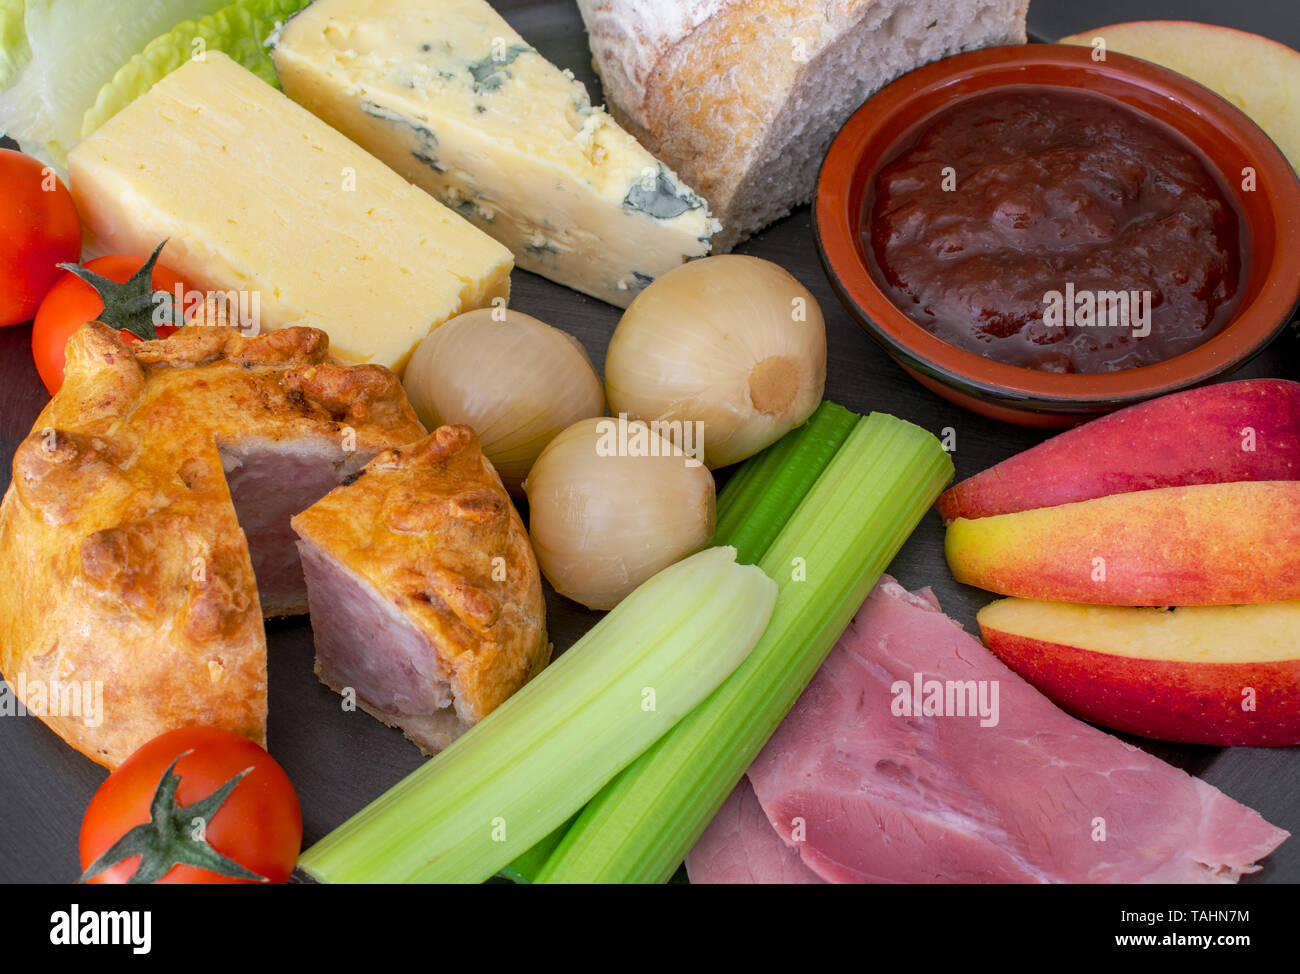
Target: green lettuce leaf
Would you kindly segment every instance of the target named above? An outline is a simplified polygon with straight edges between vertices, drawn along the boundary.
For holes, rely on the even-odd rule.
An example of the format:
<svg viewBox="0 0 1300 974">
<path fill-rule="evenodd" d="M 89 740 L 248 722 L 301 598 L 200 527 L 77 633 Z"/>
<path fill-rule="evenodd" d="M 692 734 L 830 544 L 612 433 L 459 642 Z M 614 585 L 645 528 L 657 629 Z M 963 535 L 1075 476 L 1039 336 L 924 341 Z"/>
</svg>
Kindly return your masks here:
<svg viewBox="0 0 1300 974">
<path fill-rule="evenodd" d="M 30 61 L 31 53 L 24 28 L 25 0 L 0 0 L 0 90 L 8 85 L 11 78 Z"/>
<path fill-rule="evenodd" d="M 157 81 L 197 54 L 215 49 L 223 52 L 271 84 L 278 86 L 274 68 L 265 46 L 265 40 L 278 24 L 305 6 L 309 0 L 238 0 L 206 17 L 181 23 L 152 41 L 125 64 L 101 90 L 81 122 L 80 137 L 86 138 L 110 118 L 152 87 Z"/>
<path fill-rule="evenodd" d="M 0 0 L 0 131 L 17 140 L 24 150 L 61 169 L 68 149 L 79 140 L 83 117 L 102 87 L 111 80 L 119 68 L 151 40 L 183 20 L 205 16 L 227 4 L 230 0 Z"/>
</svg>

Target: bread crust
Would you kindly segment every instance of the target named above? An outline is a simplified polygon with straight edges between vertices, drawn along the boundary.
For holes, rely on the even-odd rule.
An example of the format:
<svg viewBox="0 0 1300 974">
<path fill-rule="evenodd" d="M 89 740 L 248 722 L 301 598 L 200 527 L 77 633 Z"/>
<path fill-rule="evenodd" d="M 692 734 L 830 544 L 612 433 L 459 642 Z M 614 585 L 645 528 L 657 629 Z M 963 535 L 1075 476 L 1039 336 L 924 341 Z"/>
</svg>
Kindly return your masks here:
<svg viewBox="0 0 1300 974">
<path fill-rule="evenodd" d="M 667 4 L 660 0 L 577 0 L 588 31 L 589 45 L 607 98 L 629 124 L 644 131 L 650 124 L 645 102 L 651 77 L 659 63 L 696 28 L 728 6 L 740 4 L 745 0 L 676 0 Z"/>
<path fill-rule="evenodd" d="M 891 77 L 872 84 L 857 76 L 843 81 L 855 89 L 842 116 L 822 120 L 818 129 L 803 131 L 805 108 L 795 100 L 821 66 L 818 62 L 860 31 L 885 0 L 681 0 L 667 4 L 650 0 L 579 0 L 596 66 L 615 117 L 705 199 L 724 229 L 712 239 L 714 253 L 726 252 L 754 232 L 812 198 L 817 164 L 834 134 L 853 109 Z M 1023 42 L 1028 0 L 1017 0 L 1007 23 L 986 25 L 966 42 L 943 53 L 1001 42 Z M 791 138 L 806 149 L 811 163 L 776 185 L 768 185 L 767 168 L 790 151 Z M 953 7 L 974 11 L 977 0 L 959 0 Z"/>
<path fill-rule="evenodd" d="M 545 602 L 537 562 L 521 519 L 473 431 L 463 424 L 440 427 L 421 441 L 380 454 L 349 484 L 339 487 L 291 521 L 300 537 L 370 585 L 375 595 L 397 609 L 427 639 L 435 655 L 426 671 L 449 683 L 455 713 L 407 714 L 390 712 L 357 690 L 357 705 L 390 726 L 398 726 L 427 753 L 436 753 L 459 733 L 494 710 L 549 662 L 551 651 L 545 628 Z M 317 656 L 317 673 L 325 684 L 340 692 L 348 679 Z M 366 651 L 384 652 L 378 645 Z"/>
<path fill-rule="evenodd" d="M 84 714 L 35 713 L 76 750 L 113 769 L 142 744 L 169 729 L 197 723 L 228 727 L 264 745 L 266 717 L 266 651 L 261 609 L 244 533 L 239 527 L 222 467 L 219 445 L 251 435 L 279 440 L 355 438 L 356 449 L 374 453 L 424 435 L 395 375 L 380 366 L 344 367 L 330 360 L 328 337 L 316 329 L 292 327 L 250 338 L 224 326 L 193 324 L 164 339 L 129 345 L 105 325 L 93 321 L 76 332 L 67 345 L 65 381 L 15 453 L 12 483 L 0 504 L 0 671 L 34 714 L 37 689 L 67 680 L 102 687 L 102 719 L 92 727 Z"/>
</svg>

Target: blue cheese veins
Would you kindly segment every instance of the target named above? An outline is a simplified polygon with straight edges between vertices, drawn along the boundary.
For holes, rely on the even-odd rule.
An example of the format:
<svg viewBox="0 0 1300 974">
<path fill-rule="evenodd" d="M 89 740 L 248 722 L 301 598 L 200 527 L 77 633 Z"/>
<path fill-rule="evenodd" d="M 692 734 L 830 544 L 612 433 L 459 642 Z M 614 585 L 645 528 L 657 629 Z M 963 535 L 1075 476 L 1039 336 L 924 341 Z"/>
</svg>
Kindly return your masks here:
<svg viewBox="0 0 1300 974">
<path fill-rule="evenodd" d="M 675 181 L 670 173 L 661 165 L 654 174 L 650 174 L 633 185 L 623 201 L 624 208 L 640 211 L 660 220 L 670 220 L 690 210 L 704 206 L 704 201 Z"/>
</svg>

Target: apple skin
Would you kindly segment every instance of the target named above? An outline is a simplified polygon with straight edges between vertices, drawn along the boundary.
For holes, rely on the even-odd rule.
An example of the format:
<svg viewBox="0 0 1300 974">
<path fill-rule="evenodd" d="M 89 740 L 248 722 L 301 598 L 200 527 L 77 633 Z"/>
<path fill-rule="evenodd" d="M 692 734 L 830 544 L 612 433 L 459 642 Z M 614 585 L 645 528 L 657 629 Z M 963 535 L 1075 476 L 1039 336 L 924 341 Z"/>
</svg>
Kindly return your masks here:
<svg viewBox="0 0 1300 974">
<path fill-rule="evenodd" d="M 1119 494 L 1074 503 L 976 519 L 957 518 L 946 530 L 945 554 L 955 580 L 1002 594 L 1040 600 L 1128 606 L 1186 606 L 1284 601 L 1300 598 L 1300 481 L 1227 483 L 1163 488 Z"/>
<path fill-rule="evenodd" d="M 1113 494 L 1164 487 L 1223 482 L 1300 480 L 1300 383 L 1275 378 L 1227 382 L 1173 394 L 1112 413 L 1054 437 L 955 485 L 938 498 L 937 507 L 946 524 L 958 517 L 977 518 L 1088 500 Z M 1254 429 L 1253 444 L 1242 431 Z"/>
<path fill-rule="evenodd" d="M 1300 172 L 1300 113 L 1296 112 L 1295 92 L 1300 89 L 1300 53 L 1285 45 L 1253 33 L 1207 24 L 1185 21 L 1143 21 L 1111 25 L 1061 38 L 1059 43 L 1092 46 L 1093 37 L 1104 37 L 1107 48 L 1158 63 L 1198 81 L 1246 113 L 1273 139 L 1295 168 Z"/>
<path fill-rule="evenodd" d="M 980 612 L 979 623 L 985 643 L 1005 664 L 1059 706 L 1081 718 L 1123 732 L 1169 741 L 1217 746 L 1286 746 L 1300 744 L 1300 659 L 1236 662 L 1148 659 L 1092 650 L 1036 638 L 988 625 L 986 615 L 998 602 Z M 1243 689 L 1254 689 L 1255 710 L 1243 710 Z"/>
</svg>

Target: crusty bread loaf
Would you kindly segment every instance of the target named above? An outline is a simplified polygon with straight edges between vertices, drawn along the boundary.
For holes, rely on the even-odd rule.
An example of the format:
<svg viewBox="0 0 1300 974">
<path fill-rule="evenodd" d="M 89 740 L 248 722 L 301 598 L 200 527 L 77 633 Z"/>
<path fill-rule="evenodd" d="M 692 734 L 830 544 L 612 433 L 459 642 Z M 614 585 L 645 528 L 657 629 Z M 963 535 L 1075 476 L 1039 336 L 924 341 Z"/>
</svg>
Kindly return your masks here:
<svg viewBox="0 0 1300 974">
<path fill-rule="evenodd" d="M 836 131 L 870 94 L 915 67 L 967 49 L 1025 42 L 1026 0 L 661 0 L 578 0 L 587 27 L 595 64 L 614 115 L 652 151 L 706 198 L 724 230 L 713 238 L 714 253 L 724 251 L 813 197 L 818 167 Z"/>
</svg>

